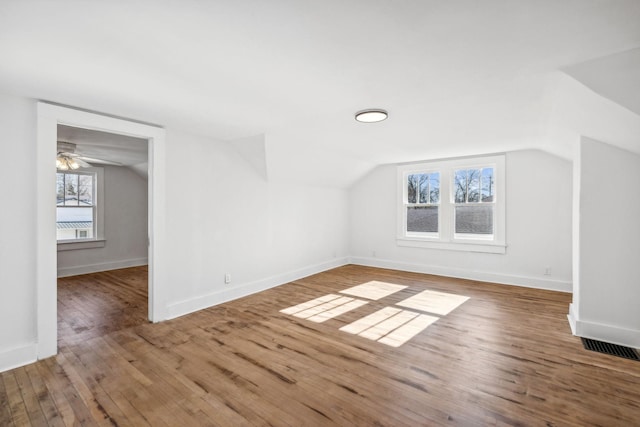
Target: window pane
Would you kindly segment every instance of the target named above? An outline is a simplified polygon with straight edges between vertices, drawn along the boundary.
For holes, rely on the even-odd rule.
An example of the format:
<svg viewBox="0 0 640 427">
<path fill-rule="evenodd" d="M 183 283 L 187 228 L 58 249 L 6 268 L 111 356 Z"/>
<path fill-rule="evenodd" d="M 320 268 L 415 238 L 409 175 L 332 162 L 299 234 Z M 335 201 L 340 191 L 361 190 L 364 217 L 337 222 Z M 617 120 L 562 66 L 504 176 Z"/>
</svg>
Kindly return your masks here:
<svg viewBox="0 0 640 427">
<path fill-rule="evenodd" d="M 407 196 L 408 194 L 407 203 L 417 203 L 417 198 L 419 186 L 420 176 L 422 175 L 417 174 L 413 174 L 408 176 L 407 181 Z"/>
<path fill-rule="evenodd" d="M 407 203 L 415 203 L 424 204 L 439 203 L 440 189 L 440 173 L 437 172 L 433 173 L 424 173 L 407 175 Z"/>
<path fill-rule="evenodd" d="M 80 205 L 89 206 L 93 206 L 93 177 L 90 175 L 79 175 L 79 188 L 78 192 Z"/>
<path fill-rule="evenodd" d="M 429 175 L 427 174 L 422 174 L 418 176 L 420 177 L 419 182 L 420 193 L 419 194 L 419 203 L 429 203 Z"/>
<path fill-rule="evenodd" d="M 487 169 L 478 169 L 456 170 L 454 173 L 454 199 L 455 203 L 468 203 L 466 202 L 476 203 L 481 201 L 481 178 L 485 170 L 488 170 L 487 181 L 492 183 L 493 169 L 489 168 Z M 492 184 L 487 184 L 487 190 L 488 192 L 490 187 L 493 192 Z"/>
<path fill-rule="evenodd" d="M 64 205 L 65 192 L 64 179 L 64 174 L 60 173 L 56 173 L 56 187 L 57 199 L 56 203 L 59 207 L 60 206 Z"/>
<path fill-rule="evenodd" d="M 438 232 L 438 206 L 417 206 L 415 207 L 407 207 L 407 232 Z"/>
<path fill-rule="evenodd" d="M 493 205 L 476 205 L 474 206 L 456 206 L 455 211 L 455 233 L 482 234 L 493 234 Z"/>
<path fill-rule="evenodd" d="M 65 174 L 65 199 L 64 206 L 78 206 L 78 174 Z"/>
<path fill-rule="evenodd" d="M 468 169 L 467 172 L 467 202 L 480 202 L 480 169 Z"/>
<path fill-rule="evenodd" d="M 93 238 L 93 208 L 89 207 L 58 207 L 56 210 L 57 215 L 56 224 L 58 240 L 75 239 L 79 236 L 85 235 L 84 230 L 86 233 L 86 238 Z"/>
<path fill-rule="evenodd" d="M 467 170 L 456 170 L 454 173 L 454 197 L 455 203 L 466 203 L 467 187 Z"/>
<path fill-rule="evenodd" d="M 481 184 L 482 198 L 482 202 L 493 202 L 494 200 L 495 189 L 494 176 L 494 172 L 493 168 L 482 168 Z"/>
<path fill-rule="evenodd" d="M 429 176 L 430 189 L 429 190 L 429 203 L 439 203 L 440 189 L 440 173 L 431 173 Z"/>
</svg>

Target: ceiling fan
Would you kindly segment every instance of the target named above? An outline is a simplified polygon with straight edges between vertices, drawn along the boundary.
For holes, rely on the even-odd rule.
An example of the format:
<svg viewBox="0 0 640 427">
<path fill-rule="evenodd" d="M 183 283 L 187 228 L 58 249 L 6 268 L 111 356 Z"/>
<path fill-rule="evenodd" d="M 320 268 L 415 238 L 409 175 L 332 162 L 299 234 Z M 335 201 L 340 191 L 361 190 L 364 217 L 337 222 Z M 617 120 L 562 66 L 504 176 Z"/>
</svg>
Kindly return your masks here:
<svg viewBox="0 0 640 427">
<path fill-rule="evenodd" d="M 58 170 L 74 170 L 80 168 L 85 168 L 90 167 L 94 164 L 101 164 L 117 166 L 122 166 L 122 164 L 117 162 L 85 156 L 80 153 L 76 153 L 76 144 L 62 141 L 57 141 L 57 148 L 56 165 Z"/>
</svg>

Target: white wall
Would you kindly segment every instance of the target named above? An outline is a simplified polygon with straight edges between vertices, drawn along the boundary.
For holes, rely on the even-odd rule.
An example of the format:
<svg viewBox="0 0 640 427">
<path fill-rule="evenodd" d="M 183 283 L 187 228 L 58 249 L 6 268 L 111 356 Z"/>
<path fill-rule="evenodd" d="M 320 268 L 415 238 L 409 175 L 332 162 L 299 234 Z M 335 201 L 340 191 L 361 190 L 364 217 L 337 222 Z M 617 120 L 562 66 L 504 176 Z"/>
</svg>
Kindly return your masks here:
<svg viewBox="0 0 640 427">
<path fill-rule="evenodd" d="M 170 292 L 169 316 L 173 317 L 269 287 L 299 277 L 345 263 L 348 252 L 348 206 L 346 190 L 331 189 L 297 185 L 295 177 L 286 182 L 267 182 L 231 145 L 184 133 L 167 130 L 167 158 L 171 159 L 167 180 L 167 221 L 168 237 L 171 242 L 171 282 L 176 283 Z M 231 283 L 224 284 L 225 273 L 231 274 Z"/>
<path fill-rule="evenodd" d="M 166 137 L 167 170 L 165 196 L 166 201 L 167 255 L 171 265 L 164 265 L 171 287 L 168 292 L 166 313 L 173 317 L 347 263 L 348 247 L 348 194 L 346 190 L 295 185 L 288 182 L 266 182 L 229 144 L 168 129 Z M 0 372 L 35 360 L 37 308 L 36 289 L 36 181 L 31 166 L 36 158 L 36 100 L 0 95 L 0 113 L 3 136 L 0 146 L 14 157 L 0 168 L 1 183 L 21 183 L 19 190 L 10 192 L 10 204 L 3 200 L 0 218 Z M 231 284 L 223 283 L 226 272 L 232 275 Z M 116 185 L 122 185 L 121 177 L 113 175 Z"/>
<path fill-rule="evenodd" d="M 567 291 L 571 291 L 571 223 L 572 201 L 572 164 L 558 157 L 535 150 L 507 152 L 506 161 L 507 192 L 506 207 L 506 233 L 507 247 L 505 255 L 407 247 L 396 245 L 397 187 L 397 169 L 395 165 L 379 166 L 352 187 L 350 198 L 350 252 L 354 263 L 451 276 Z M 546 267 L 551 268 L 551 275 L 544 275 Z"/>
<path fill-rule="evenodd" d="M 640 348 L 640 283 L 638 269 L 640 257 L 640 194 L 636 188 L 640 180 L 640 156 L 632 153 L 582 136 L 577 161 L 579 165 L 579 181 L 576 186 L 579 197 L 574 216 L 579 226 L 579 239 L 576 243 L 579 251 L 575 256 L 579 281 L 574 284 L 574 296 L 569 318 L 576 335 Z"/>
<path fill-rule="evenodd" d="M 22 360 L 35 360 L 36 321 L 35 310 L 36 295 L 35 276 L 36 261 L 35 254 L 36 219 L 35 176 L 33 166 L 36 154 L 36 109 L 34 101 L 0 94 L 0 128 L 2 132 L 0 147 L 3 153 L 10 154 L 11 161 L 5 161 L 0 168 L 0 181 L 6 190 L 1 198 L 0 217 L 0 371 L 18 365 Z"/>
<path fill-rule="evenodd" d="M 58 251 L 58 277 L 147 264 L 147 181 L 135 172 L 125 167 L 112 166 L 104 165 L 104 236 L 106 241 L 104 247 L 87 249 L 64 251 Z"/>
</svg>

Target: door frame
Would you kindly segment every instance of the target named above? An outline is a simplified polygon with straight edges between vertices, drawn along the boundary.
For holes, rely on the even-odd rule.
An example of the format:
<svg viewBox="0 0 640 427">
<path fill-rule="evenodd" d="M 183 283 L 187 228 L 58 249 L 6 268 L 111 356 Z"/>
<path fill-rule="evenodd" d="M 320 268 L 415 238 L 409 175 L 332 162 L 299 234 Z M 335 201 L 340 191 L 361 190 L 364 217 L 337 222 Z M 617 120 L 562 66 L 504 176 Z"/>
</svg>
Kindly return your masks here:
<svg viewBox="0 0 640 427">
<path fill-rule="evenodd" d="M 55 221 L 56 213 L 55 176 L 56 172 L 55 161 L 57 141 L 57 128 L 59 124 L 141 138 L 148 140 L 148 261 L 149 265 L 148 292 L 148 319 L 154 323 L 167 319 L 166 301 L 167 287 L 165 269 L 167 265 L 165 261 L 165 164 L 165 130 L 160 127 L 39 101 L 37 105 L 36 190 L 36 270 L 37 316 L 36 328 L 37 358 L 41 359 L 57 354 L 57 246 Z"/>
</svg>

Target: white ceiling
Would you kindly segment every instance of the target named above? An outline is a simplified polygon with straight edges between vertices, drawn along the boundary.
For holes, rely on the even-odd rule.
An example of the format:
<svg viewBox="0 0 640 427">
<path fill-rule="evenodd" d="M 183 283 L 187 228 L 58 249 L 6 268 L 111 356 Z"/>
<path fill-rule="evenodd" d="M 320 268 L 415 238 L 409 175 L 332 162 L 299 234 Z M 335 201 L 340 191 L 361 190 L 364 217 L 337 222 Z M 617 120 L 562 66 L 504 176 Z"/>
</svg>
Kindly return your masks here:
<svg viewBox="0 0 640 427">
<path fill-rule="evenodd" d="M 608 90 L 607 69 L 597 59 L 640 48 L 640 1 L 634 0 L 465 0 L 358 0 L 288 1 L 284 0 L 148 1 L 119 1 L 103 2 L 0 0 L 0 90 L 131 118 L 229 141 L 263 135 L 270 180 L 298 175 L 309 182 L 346 187 L 376 164 L 538 147 L 564 156 L 570 150 L 557 135 L 568 135 L 558 102 L 564 106 L 561 97 L 575 90 L 558 69 L 586 82 L 575 91 L 594 91 L 619 103 L 638 101 L 637 69 L 615 61 L 617 88 Z M 354 112 L 371 106 L 389 110 L 389 120 L 375 124 L 356 123 Z M 631 149 L 640 152 L 640 142 L 630 133 L 618 136 Z M 635 115 L 625 120 L 634 126 L 639 119 L 636 106 L 626 106 Z M 632 95 L 620 96 L 630 84 Z"/>
</svg>

